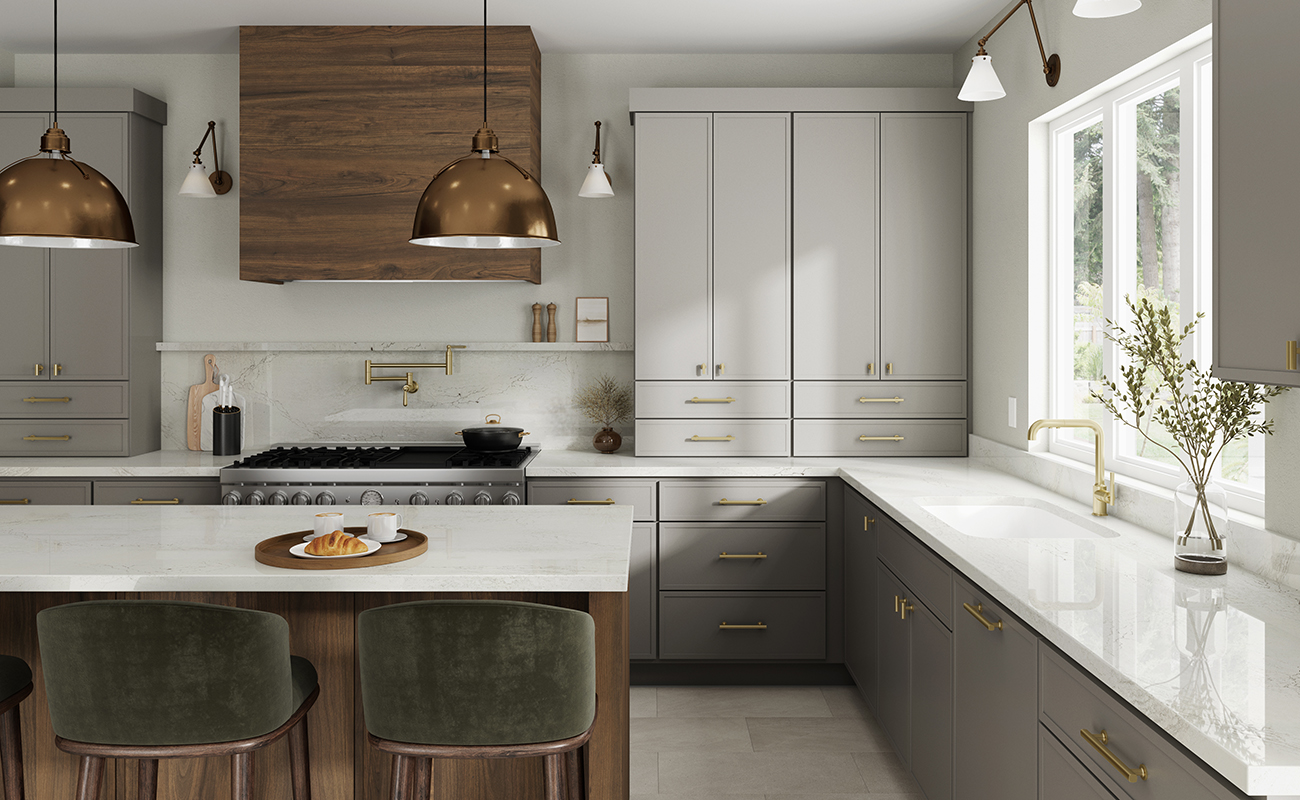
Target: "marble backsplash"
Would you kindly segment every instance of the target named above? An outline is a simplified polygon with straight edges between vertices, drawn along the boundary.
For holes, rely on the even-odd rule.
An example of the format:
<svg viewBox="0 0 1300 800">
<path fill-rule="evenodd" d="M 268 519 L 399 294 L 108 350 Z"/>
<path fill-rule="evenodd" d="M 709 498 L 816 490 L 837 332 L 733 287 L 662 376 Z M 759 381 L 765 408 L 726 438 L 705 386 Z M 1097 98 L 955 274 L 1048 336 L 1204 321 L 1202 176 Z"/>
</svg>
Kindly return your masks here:
<svg viewBox="0 0 1300 800">
<path fill-rule="evenodd" d="M 532 434 L 524 441 L 555 449 L 588 449 L 599 425 L 590 422 L 575 409 L 573 399 L 578 390 L 605 373 L 631 387 L 633 375 L 633 353 L 625 351 L 529 352 L 475 350 L 457 352 L 451 377 L 439 369 L 412 370 L 420 388 L 403 408 L 401 382 L 364 383 L 364 360 L 402 363 L 443 361 L 443 349 L 415 351 L 349 351 L 213 350 L 219 371 L 230 375 L 234 389 L 245 397 L 246 438 L 249 448 L 283 442 L 358 442 L 459 441 L 452 434 L 467 425 L 483 424 L 485 414 L 502 414 L 503 424 L 522 427 Z M 184 450 L 187 389 L 203 380 L 203 352 L 162 352 L 162 448 Z M 624 451 L 631 452 L 632 420 L 617 427 L 624 436 Z M 398 369 L 376 374 L 399 375 Z"/>
</svg>

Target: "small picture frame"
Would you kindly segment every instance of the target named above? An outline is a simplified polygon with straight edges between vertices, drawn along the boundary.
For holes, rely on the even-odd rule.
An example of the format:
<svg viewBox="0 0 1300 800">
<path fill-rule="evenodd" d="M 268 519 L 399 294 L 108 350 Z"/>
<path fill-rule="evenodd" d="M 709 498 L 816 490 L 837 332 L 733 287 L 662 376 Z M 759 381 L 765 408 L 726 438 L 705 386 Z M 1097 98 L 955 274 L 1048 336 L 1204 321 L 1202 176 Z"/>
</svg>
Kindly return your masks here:
<svg viewBox="0 0 1300 800">
<path fill-rule="evenodd" d="M 575 301 L 575 342 L 609 342 L 609 306 L 607 297 L 577 297 Z"/>
</svg>

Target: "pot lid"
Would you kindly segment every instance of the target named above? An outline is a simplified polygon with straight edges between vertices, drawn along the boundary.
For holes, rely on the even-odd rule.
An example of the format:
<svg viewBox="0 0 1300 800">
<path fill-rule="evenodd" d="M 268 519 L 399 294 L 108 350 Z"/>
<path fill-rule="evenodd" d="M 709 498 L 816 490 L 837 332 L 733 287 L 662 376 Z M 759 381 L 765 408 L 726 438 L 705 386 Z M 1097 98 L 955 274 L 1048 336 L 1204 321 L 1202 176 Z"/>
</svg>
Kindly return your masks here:
<svg viewBox="0 0 1300 800">
<path fill-rule="evenodd" d="M 478 433 L 507 432 L 517 433 L 523 430 L 523 428 L 501 425 L 501 416 L 497 414 L 491 414 L 484 418 L 486 425 L 462 428 L 462 432 Z"/>
</svg>

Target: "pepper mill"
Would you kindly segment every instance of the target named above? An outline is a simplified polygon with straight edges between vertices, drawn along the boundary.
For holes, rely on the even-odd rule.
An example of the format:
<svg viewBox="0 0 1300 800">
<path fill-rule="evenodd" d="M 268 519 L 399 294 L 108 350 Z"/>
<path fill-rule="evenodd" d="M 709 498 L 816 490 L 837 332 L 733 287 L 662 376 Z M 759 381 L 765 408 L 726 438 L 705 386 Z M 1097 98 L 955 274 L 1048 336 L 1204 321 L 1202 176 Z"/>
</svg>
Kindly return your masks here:
<svg viewBox="0 0 1300 800">
<path fill-rule="evenodd" d="M 532 340 L 535 343 L 540 343 L 542 340 L 542 325 L 541 321 L 542 305 L 539 303 L 534 303 L 532 307 L 533 315 Z"/>
<path fill-rule="evenodd" d="M 547 331 L 547 342 L 557 342 L 557 333 L 555 315 L 557 307 L 553 302 L 547 305 L 548 318 Z"/>
</svg>

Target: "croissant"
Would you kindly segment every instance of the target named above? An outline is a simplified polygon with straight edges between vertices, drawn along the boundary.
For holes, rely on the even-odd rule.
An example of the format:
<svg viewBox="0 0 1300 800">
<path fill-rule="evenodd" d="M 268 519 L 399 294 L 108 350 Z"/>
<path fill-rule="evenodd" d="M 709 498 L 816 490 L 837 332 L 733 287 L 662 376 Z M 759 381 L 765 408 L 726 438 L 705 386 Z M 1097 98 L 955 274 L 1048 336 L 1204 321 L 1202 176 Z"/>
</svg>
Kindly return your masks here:
<svg viewBox="0 0 1300 800">
<path fill-rule="evenodd" d="M 307 554 L 321 556 L 333 556 L 365 553 L 368 549 L 365 543 L 341 531 L 335 531 L 312 540 L 304 550 Z"/>
</svg>

